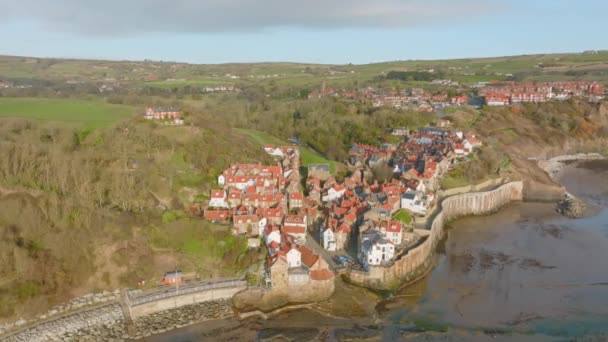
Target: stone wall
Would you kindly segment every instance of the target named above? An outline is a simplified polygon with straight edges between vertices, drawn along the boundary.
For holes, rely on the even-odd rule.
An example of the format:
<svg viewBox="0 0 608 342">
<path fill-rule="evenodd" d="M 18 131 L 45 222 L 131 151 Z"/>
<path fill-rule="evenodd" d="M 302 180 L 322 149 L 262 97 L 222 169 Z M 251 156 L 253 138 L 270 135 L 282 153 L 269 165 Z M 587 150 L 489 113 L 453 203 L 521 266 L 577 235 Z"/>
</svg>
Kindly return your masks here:
<svg viewBox="0 0 608 342">
<path fill-rule="evenodd" d="M 377 289 L 385 289 L 392 288 L 404 281 L 411 281 L 422 275 L 432 265 L 436 247 L 445 234 L 444 225 L 448 222 L 463 216 L 488 214 L 513 201 L 523 201 L 523 183 L 519 181 L 506 184 L 492 191 L 461 194 L 446 198 L 440 204 L 440 210 L 433 219 L 430 229 L 430 234 L 424 242 L 396 260 L 391 266 L 371 266 L 369 272 L 350 270 L 347 274 L 347 278 L 353 283 L 359 285 Z"/>
<path fill-rule="evenodd" d="M 222 299 L 203 303 L 189 305 L 175 309 L 159 312 L 139 318 L 134 320 L 134 339 L 140 339 L 151 335 L 158 334 L 175 329 L 205 321 L 228 318 L 234 315 L 230 299 Z"/>
<path fill-rule="evenodd" d="M 481 183 L 473 185 L 470 185 L 462 187 L 445 190 L 439 190 L 437 193 L 438 198 L 441 199 L 461 194 L 484 191 L 495 188 L 500 185 L 502 185 L 508 182 L 508 180 L 504 178 L 497 178 L 495 179 L 491 179 Z"/>
<path fill-rule="evenodd" d="M 290 304 L 301 303 L 312 303 L 327 300 L 332 296 L 335 290 L 335 276 L 330 279 L 319 281 L 310 281 L 304 285 L 299 286 L 293 285 L 283 288 L 261 289 L 263 288 L 251 288 L 235 295 L 233 301 L 235 308 L 241 312 L 246 312 L 254 310 L 260 310 L 264 312 L 268 312 Z"/>
<path fill-rule="evenodd" d="M 4 342 L 69 341 L 104 341 L 116 339 L 120 340 L 129 338 L 129 332 L 140 337 L 157 333 L 163 329 L 167 330 L 173 327 L 182 326 L 208 319 L 222 318 L 233 315 L 229 303 L 234 294 L 247 288 L 246 280 L 233 279 L 183 285 L 181 292 L 162 290 L 145 293 L 130 290 L 131 296 L 120 296 L 120 290 L 98 294 L 86 295 L 52 310 L 35 321 L 20 321 L 8 328 L 3 336 L 0 330 L 0 340 Z M 165 323 L 156 326 L 160 319 Z"/>
<path fill-rule="evenodd" d="M 20 319 L 18 321 L 10 323 L 0 324 L 0 337 L 6 332 L 13 330 L 20 329 L 62 316 L 74 311 L 86 309 L 88 307 L 93 307 L 105 303 L 115 302 L 119 300 L 120 294 L 120 290 L 116 290 L 112 292 L 105 291 L 100 293 L 91 293 L 75 298 L 68 302 L 60 305 L 55 306 L 46 312 L 30 320 Z"/>
<path fill-rule="evenodd" d="M 113 338 L 121 338 L 126 337 L 126 330 L 123 323 L 124 319 L 120 305 L 116 303 L 114 303 L 91 309 L 84 310 L 41 323 L 37 325 L 4 337 L 1 341 L 8 342 L 69 341 L 84 341 L 107 340 Z"/>
<path fill-rule="evenodd" d="M 230 299 L 237 293 L 247 288 L 246 281 L 243 285 L 211 289 L 190 293 L 186 293 L 158 299 L 137 305 L 131 305 L 129 308 L 131 317 L 135 320 L 140 317 L 156 313 L 162 311 L 174 309 L 184 306 L 205 302 L 224 299 Z"/>
</svg>

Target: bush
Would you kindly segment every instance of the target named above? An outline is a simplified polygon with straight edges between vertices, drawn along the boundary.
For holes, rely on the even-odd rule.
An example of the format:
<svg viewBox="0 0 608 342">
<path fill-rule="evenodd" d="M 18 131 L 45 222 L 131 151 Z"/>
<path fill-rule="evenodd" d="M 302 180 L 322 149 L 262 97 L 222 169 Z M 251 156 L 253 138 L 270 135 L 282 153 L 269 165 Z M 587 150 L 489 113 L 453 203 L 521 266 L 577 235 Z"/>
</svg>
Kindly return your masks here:
<svg viewBox="0 0 608 342">
<path fill-rule="evenodd" d="M 161 221 L 166 224 L 167 223 L 173 222 L 183 217 L 183 213 L 180 212 L 175 210 L 169 210 L 171 211 L 166 211 L 163 213 Z"/>
</svg>

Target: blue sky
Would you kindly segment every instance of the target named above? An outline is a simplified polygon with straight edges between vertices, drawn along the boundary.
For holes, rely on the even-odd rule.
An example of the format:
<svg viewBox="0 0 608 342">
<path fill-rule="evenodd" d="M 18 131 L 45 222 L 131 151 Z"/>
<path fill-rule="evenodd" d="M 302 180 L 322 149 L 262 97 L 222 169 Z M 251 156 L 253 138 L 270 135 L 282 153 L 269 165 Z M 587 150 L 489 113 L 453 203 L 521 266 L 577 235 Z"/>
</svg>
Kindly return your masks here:
<svg viewBox="0 0 608 342">
<path fill-rule="evenodd" d="M 608 49 L 608 19 L 608 1 L 603 0 L 412 0 L 310 0 L 305 2 L 288 0 L 107 0 L 100 2 L 85 0 L 0 0 L 0 54 L 30 56 L 145 60 L 146 59 L 204 63 L 268 61 L 288 61 L 342 64 L 414 59 L 434 59 L 580 51 L 594 49 Z"/>
</svg>

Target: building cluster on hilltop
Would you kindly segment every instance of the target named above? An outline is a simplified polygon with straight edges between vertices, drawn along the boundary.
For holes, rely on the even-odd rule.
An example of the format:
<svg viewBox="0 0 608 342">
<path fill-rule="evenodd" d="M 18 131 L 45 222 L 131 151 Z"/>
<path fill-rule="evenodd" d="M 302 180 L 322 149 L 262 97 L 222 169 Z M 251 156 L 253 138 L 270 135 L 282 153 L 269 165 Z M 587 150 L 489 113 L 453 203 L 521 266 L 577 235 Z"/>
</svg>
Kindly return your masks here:
<svg viewBox="0 0 608 342">
<path fill-rule="evenodd" d="M 309 94 L 309 98 L 338 97 L 369 103 L 375 107 L 387 106 L 397 108 L 407 108 L 423 112 L 430 112 L 436 109 L 451 106 L 460 106 L 469 104 L 469 99 L 467 95 L 458 95 L 450 96 L 446 93 L 431 94 L 420 88 L 413 88 L 401 90 L 395 89 L 383 89 L 371 87 L 364 88 L 351 91 L 343 90 L 337 90 L 328 86 L 323 85 L 320 91 L 316 91 Z"/>
<path fill-rule="evenodd" d="M 333 278 L 333 273 L 316 248 L 338 253 L 347 250 L 356 250 L 361 267 L 389 265 L 400 251 L 418 240 L 412 231 L 409 221 L 398 218 L 403 210 L 409 215 L 425 215 L 434 202 L 439 177 L 455 159 L 465 156 L 481 145 L 473 132 L 466 133 L 450 129 L 450 121 L 440 120 L 435 127 L 428 127 L 403 134 L 403 142 L 396 145 L 386 144 L 378 147 L 354 143 L 349 155 L 354 171 L 339 181 L 330 174 L 328 165 L 310 164 L 304 190 L 300 182 L 300 155 L 297 147 L 266 145 L 263 150 L 277 161 L 277 165 L 245 164 L 232 164 L 217 178 L 220 189 L 212 190 L 208 206 L 203 210 L 205 219 L 231 224 L 233 233 L 261 239 L 267 248 L 267 283 L 272 286 L 307 286 Z M 391 172 L 390 180 L 381 183 L 373 179 L 371 170 L 380 164 Z M 316 238 L 319 244 L 310 240 Z"/>
<path fill-rule="evenodd" d="M 176 108 L 148 107 L 143 117 L 144 119 L 149 120 L 153 120 L 164 124 L 171 125 L 183 125 L 184 121 L 182 118 L 182 112 Z"/>
<path fill-rule="evenodd" d="M 566 100 L 572 98 L 584 98 L 592 102 L 597 102 L 604 98 L 605 90 L 603 84 L 596 82 L 577 81 L 557 82 L 527 82 L 523 83 L 511 81 L 509 82 L 494 82 L 486 84 L 480 90 L 480 94 L 485 98 L 485 103 L 489 106 L 504 106 L 522 103 L 540 103 L 555 100 Z"/>
<path fill-rule="evenodd" d="M 333 278 L 333 273 L 329 270 L 326 262 L 305 245 L 308 232 L 314 220 L 318 217 L 316 203 L 312 203 L 303 195 L 300 182 L 300 158 L 298 148 L 293 146 L 281 146 L 265 145 L 264 150 L 277 161 L 277 165 L 245 164 L 233 164 L 218 177 L 218 183 L 223 189 L 212 190 L 209 204 L 203 214 L 206 219 L 218 222 L 232 222 L 232 230 L 234 235 L 246 235 L 253 238 L 260 238 L 265 244 L 268 252 L 267 259 L 267 283 L 273 287 L 312 285 Z"/>
</svg>

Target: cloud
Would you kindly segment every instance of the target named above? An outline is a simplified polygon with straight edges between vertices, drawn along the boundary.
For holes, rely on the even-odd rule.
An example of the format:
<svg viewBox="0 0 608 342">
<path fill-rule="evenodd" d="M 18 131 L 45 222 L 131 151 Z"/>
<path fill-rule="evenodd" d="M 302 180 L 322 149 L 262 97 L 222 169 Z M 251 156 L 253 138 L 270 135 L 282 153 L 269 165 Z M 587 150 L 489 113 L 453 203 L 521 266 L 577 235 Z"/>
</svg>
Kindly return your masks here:
<svg viewBox="0 0 608 342">
<path fill-rule="evenodd" d="M 32 20 L 46 30 L 65 32 L 82 35 L 98 35 L 133 34 L 153 32 L 176 32 L 197 33 L 220 32 L 247 32 L 286 27 L 295 27 L 311 29 L 370 28 L 405 27 L 448 21 L 466 21 L 472 17 L 489 13 L 494 7 L 496 0 L 299 0 L 102 0 L 0 0 L 0 20 Z"/>
</svg>

